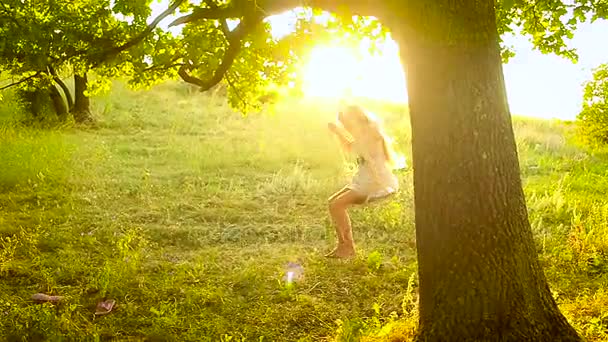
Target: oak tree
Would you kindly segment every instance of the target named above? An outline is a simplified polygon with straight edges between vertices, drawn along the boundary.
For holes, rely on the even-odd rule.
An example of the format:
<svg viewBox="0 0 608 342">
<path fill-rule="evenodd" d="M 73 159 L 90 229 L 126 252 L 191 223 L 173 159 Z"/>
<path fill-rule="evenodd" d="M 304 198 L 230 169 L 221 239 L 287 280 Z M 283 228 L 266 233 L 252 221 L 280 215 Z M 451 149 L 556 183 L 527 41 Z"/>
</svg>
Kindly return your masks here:
<svg viewBox="0 0 608 342">
<path fill-rule="evenodd" d="M 21 94 L 33 115 L 42 116 L 46 110 L 43 106 L 50 99 L 55 113 L 63 120 L 72 114 L 77 122 L 91 121 L 89 98 L 91 92 L 107 83 L 111 78 L 121 75 L 128 75 L 133 68 L 133 59 L 123 52 L 150 39 L 158 40 L 170 34 L 157 28 L 158 23 L 177 9 L 184 1 L 176 1 L 155 19 L 148 23 L 151 12 L 149 0 L 85 0 L 71 1 L 63 0 L 32 1 L 1 0 L 0 5 L 0 34 L 3 38 L 0 45 L 0 70 L 16 81 L 1 86 L 0 90 L 20 85 Z M 74 75 L 74 97 L 63 80 L 65 75 Z M 91 85 L 86 74 L 93 69 L 98 79 Z"/>
<path fill-rule="evenodd" d="M 398 44 L 407 81 L 412 133 L 416 228 L 419 274 L 419 341 L 579 341 L 580 337 L 560 312 L 549 288 L 538 258 L 528 218 L 520 175 L 518 157 L 506 94 L 501 62 L 513 54 L 506 45 L 501 47 L 501 36 L 516 29 L 529 36 L 539 50 L 577 60 L 576 52 L 566 44 L 579 22 L 606 17 L 608 5 L 601 0 L 543 1 L 505 0 L 501 2 L 473 0 L 394 1 L 390 0 L 282 0 L 234 0 L 219 2 L 205 1 L 186 15 L 175 20 L 172 25 L 185 25 L 184 31 L 207 25 L 219 25 L 225 35 L 224 45 L 211 53 L 221 60 L 215 63 L 195 62 L 204 56 L 199 52 L 184 51 L 186 62 L 179 67 L 179 75 L 186 81 L 207 89 L 226 76 L 251 84 L 251 80 L 240 73 L 243 68 L 260 70 L 258 61 L 250 66 L 244 59 L 252 50 L 264 18 L 301 6 L 332 12 L 345 27 L 368 17 L 367 28 L 376 21 L 389 30 Z M 239 20 L 239 25 L 233 30 L 225 30 L 226 19 Z M 264 72 L 253 75 L 263 79 Z M 310 31 L 296 30 L 296 35 Z"/>
</svg>

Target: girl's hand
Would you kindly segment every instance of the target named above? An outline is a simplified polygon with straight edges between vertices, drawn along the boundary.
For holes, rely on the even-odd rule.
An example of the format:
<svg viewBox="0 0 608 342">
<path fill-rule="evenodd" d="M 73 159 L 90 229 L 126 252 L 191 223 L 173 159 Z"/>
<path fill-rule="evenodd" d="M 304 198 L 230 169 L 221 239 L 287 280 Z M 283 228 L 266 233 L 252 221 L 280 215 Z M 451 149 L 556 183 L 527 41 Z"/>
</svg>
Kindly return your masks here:
<svg viewBox="0 0 608 342">
<path fill-rule="evenodd" d="M 333 122 L 329 122 L 328 125 L 328 129 L 332 132 L 337 133 L 338 129 L 337 125 Z"/>
</svg>

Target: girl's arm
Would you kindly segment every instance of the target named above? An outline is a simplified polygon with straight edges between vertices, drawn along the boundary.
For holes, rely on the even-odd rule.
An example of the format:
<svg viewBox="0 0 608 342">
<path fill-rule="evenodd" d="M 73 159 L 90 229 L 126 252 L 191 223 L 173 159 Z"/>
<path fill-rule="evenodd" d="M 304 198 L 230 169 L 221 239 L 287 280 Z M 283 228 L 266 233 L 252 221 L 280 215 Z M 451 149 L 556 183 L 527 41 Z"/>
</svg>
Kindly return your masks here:
<svg viewBox="0 0 608 342">
<path fill-rule="evenodd" d="M 329 130 L 335 134 L 338 138 L 341 144 L 344 149 L 345 150 L 349 152 L 352 150 L 352 141 L 348 139 L 338 127 L 335 123 L 331 122 L 328 125 Z"/>
</svg>

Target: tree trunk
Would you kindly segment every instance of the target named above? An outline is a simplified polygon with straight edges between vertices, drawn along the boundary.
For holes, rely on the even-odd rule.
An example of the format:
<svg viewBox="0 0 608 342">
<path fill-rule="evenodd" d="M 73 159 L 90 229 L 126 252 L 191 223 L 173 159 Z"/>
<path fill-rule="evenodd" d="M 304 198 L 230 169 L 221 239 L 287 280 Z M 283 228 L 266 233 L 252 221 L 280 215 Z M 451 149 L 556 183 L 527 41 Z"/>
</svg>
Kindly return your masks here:
<svg viewBox="0 0 608 342">
<path fill-rule="evenodd" d="M 74 74 L 75 88 L 75 102 L 74 106 L 73 111 L 75 122 L 80 123 L 90 123 L 94 121 L 90 110 L 90 102 L 89 98 L 84 94 L 87 89 L 88 81 L 86 73 L 82 75 Z"/>
<path fill-rule="evenodd" d="M 57 83 L 64 93 L 67 103 L 69 112 L 70 111 L 72 111 L 74 106 L 74 102 L 68 87 L 67 86 L 61 79 L 55 70 L 52 66 L 49 66 L 48 69 L 52 76 L 54 81 Z"/>
<path fill-rule="evenodd" d="M 31 117 L 35 121 L 42 121 L 49 109 L 49 101 L 48 92 L 41 88 L 37 88 L 33 89 L 23 89 L 18 91 L 18 95 L 20 99 L 21 104 L 23 108 Z"/>
<path fill-rule="evenodd" d="M 411 1 L 400 19 L 388 21 L 398 42 L 406 73 L 411 117 L 420 303 L 418 341 L 580 341 L 579 337 L 560 312 L 552 296 L 538 259 L 528 218 L 520 175 L 516 145 L 506 95 L 496 28 L 493 1 L 465 0 Z"/>
<path fill-rule="evenodd" d="M 59 120 L 62 122 L 66 121 L 68 116 L 69 111 L 64 100 L 59 91 L 54 85 L 51 85 L 49 89 L 49 93 L 53 106 L 55 112 Z"/>
</svg>

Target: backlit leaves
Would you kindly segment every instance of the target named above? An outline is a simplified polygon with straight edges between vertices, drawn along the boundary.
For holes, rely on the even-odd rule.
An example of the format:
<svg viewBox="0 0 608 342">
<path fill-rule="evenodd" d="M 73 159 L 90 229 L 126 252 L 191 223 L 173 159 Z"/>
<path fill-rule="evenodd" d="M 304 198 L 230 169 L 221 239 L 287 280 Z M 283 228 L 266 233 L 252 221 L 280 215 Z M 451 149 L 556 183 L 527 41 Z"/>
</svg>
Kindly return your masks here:
<svg viewBox="0 0 608 342">
<path fill-rule="evenodd" d="M 595 20 L 599 18 L 606 18 L 608 14 L 608 0 L 573 0 L 569 1 L 559 0 L 502 0 L 497 3 L 497 21 L 499 33 L 513 32 L 514 27 L 522 34 L 526 35 L 538 50 L 544 53 L 553 53 L 575 62 L 579 58 L 575 50 L 567 44 L 572 38 L 577 25 L 588 20 Z"/>
<path fill-rule="evenodd" d="M 107 53 L 131 40 L 145 29 L 151 12 L 149 0 L 3 0 L 0 6 L 0 32 L 3 38 L 0 47 L 0 69 L 17 78 L 33 71 L 45 73 L 48 65 L 60 71 L 88 72 L 94 67 L 100 76 L 114 77 L 133 70 L 133 66 L 125 65 L 138 61 L 127 58 L 126 53 L 116 56 Z"/>
<path fill-rule="evenodd" d="M 594 70 L 593 79 L 587 82 L 584 87 L 583 106 L 582 110 L 577 117 L 578 123 L 578 127 L 584 140 L 591 145 L 608 145 L 608 64 L 603 64 Z"/>
<path fill-rule="evenodd" d="M 229 44 L 220 21 L 214 19 L 193 21 L 183 26 L 178 36 L 157 28 L 136 45 L 109 58 L 106 52 L 131 40 L 142 32 L 150 19 L 152 0 L 3 0 L 0 7 L 0 71 L 4 70 L 16 77 L 44 71 L 47 65 L 53 65 L 58 71 L 73 69 L 83 72 L 94 68 L 98 75 L 104 77 L 128 76 L 132 85 L 146 87 L 168 78 L 176 78 L 178 69 L 185 64 L 191 75 L 203 80 L 209 80 L 219 66 Z M 239 42 L 241 48 L 225 79 L 229 89 L 229 100 L 236 107 L 242 110 L 260 107 L 259 97 L 277 84 L 291 84 L 297 87 L 297 72 L 302 59 L 313 46 L 329 42 L 356 47 L 364 36 L 370 43 L 369 48 L 372 53 L 388 32 L 376 18 L 352 16 L 346 1 L 332 14 L 315 9 L 294 9 L 297 20 L 293 32 L 279 39 L 272 38 L 270 26 L 265 22 Z M 579 23 L 608 17 L 608 0 L 497 0 L 495 8 L 498 32 L 501 36 L 512 33 L 527 35 L 537 49 L 545 53 L 554 53 L 574 61 L 578 58 L 576 52 L 567 45 Z M 230 1 L 248 2 L 254 0 L 209 0 L 205 1 L 183 1 L 179 8 L 184 12 L 224 6 Z M 513 56 L 513 51 L 502 43 L 504 61 Z M 93 85 L 93 89 L 103 89 L 106 85 Z"/>
</svg>

